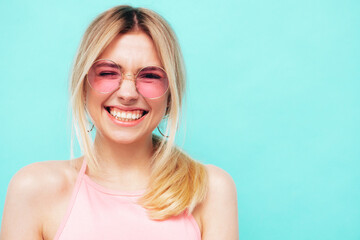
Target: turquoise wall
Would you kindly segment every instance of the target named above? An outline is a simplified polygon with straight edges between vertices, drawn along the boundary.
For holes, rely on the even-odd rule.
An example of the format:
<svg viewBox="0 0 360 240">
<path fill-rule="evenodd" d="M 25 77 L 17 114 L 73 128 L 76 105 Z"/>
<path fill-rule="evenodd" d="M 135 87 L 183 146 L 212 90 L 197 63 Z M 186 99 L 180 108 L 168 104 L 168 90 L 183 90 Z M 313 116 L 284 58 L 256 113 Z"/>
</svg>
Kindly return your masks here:
<svg viewBox="0 0 360 240">
<path fill-rule="evenodd" d="M 215 164 L 229 172 L 236 182 L 238 195 L 240 239 L 249 240 L 293 239 L 360 240 L 360 8 L 360 2 L 353 0 L 334 1 L 328 0 L 297 1 L 289 0 L 189 1 L 143 0 L 123 2 L 90 0 L 74 1 L 20 1 L 0 1 L 0 55 L 1 83 L 0 190 L 1 216 L 8 183 L 13 174 L 25 165 L 38 161 L 69 159 L 69 137 L 67 103 L 67 81 L 71 64 L 81 37 L 86 27 L 96 15 L 112 6 L 124 3 L 152 8 L 166 18 L 174 28 L 180 40 L 186 62 L 188 77 L 187 110 L 184 119 L 186 123 L 186 133 L 179 142 L 192 156 L 205 163 Z"/>
</svg>

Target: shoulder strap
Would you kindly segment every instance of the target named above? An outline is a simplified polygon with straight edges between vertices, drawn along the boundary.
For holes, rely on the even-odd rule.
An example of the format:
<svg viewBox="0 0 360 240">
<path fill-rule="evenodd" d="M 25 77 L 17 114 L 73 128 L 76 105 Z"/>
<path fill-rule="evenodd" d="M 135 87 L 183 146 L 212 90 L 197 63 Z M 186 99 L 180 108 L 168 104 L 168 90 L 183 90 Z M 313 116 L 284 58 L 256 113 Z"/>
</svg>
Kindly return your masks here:
<svg viewBox="0 0 360 240">
<path fill-rule="evenodd" d="M 69 205 L 67 209 L 66 213 L 55 235 L 55 236 L 54 240 L 58 240 L 62 232 L 71 213 L 71 211 L 75 201 L 80 188 L 81 183 L 83 179 L 83 177 L 86 171 L 86 168 L 87 164 L 85 158 L 84 159 L 81 168 L 77 177 L 76 181 L 72 194 Z"/>
<path fill-rule="evenodd" d="M 79 173 L 77 181 L 80 179 L 78 178 L 82 178 L 86 171 L 87 163 L 85 159 L 85 156 L 80 170 Z"/>
</svg>

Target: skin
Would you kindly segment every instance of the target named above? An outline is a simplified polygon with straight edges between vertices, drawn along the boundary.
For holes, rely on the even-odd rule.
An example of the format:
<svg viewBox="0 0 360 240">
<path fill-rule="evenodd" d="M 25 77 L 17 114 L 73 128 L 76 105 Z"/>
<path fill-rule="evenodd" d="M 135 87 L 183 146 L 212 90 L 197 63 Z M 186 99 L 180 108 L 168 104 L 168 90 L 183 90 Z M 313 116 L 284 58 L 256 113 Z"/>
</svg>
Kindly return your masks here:
<svg viewBox="0 0 360 240">
<path fill-rule="evenodd" d="M 147 186 L 150 173 L 149 158 L 152 152 L 151 133 L 163 118 L 167 106 L 168 93 L 158 99 L 146 99 L 137 93 L 134 83 L 130 81 L 124 81 L 117 91 L 107 94 L 99 94 L 86 84 L 86 103 L 88 107 L 88 111 L 97 129 L 97 134 L 95 140 L 95 148 L 101 145 L 100 158 L 101 171 L 96 171 L 88 168 L 86 174 L 95 181 L 107 188 L 116 190 L 129 191 L 143 189 Z M 23 168 L 16 173 L 10 182 L 5 204 L 0 235 L 0 240 L 35 239 L 53 239 L 67 208 L 83 158 L 81 157 L 76 159 L 61 161 L 50 161 L 34 163 Z M 199 227 L 204 240 L 233 240 L 238 239 L 238 225 L 236 187 L 234 182 L 230 175 L 223 170 L 213 165 L 206 165 L 209 175 L 209 191 L 205 200 L 195 208 L 193 215 Z M 135 73 L 138 68 L 151 65 L 162 66 L 151 39 L 145 34 L 141 32 L 131 32 L 116 38 L 104 51 L 99 58 L 105 58 L 110 59 L 121 65 L 126 73 Z M 135 127 L 123 127 L 114 125 L 108 118 L 104 107 L 108 105 L 116 105 L 141 108 L 149 111 L 145 119 Z"/>
</svg>

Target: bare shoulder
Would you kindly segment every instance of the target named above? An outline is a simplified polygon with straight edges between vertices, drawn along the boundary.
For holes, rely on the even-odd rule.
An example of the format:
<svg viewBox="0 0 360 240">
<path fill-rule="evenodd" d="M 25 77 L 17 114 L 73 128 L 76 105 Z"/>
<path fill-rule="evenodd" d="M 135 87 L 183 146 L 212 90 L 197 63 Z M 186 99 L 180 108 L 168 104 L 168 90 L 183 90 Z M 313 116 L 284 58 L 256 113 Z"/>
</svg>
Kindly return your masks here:
<svg viewBox="0 0 360 240">
<path fill-rule="evenodd" d="M 207 169 L 209 181 L 207 197 L 202 204 L 202 222 L 203 226 L 202 239 L 207 240 L 218 239 L 216 240 L 228 239 L 235 240 L 239 238 L 238 234 L 238 219 L 237 196 L 236 185 L 231 175 L 224 170 L 214 165 L 207 164 L 209 165 L 205 165 Z"/>
<path fill-rule="evenodd" d="M 237 206 L 237 195 L 236 186 L 234 181 L 231 175 L 223 169 L 211 164 L 206 165 L 209 180 L 208 193 L 207 197 L 204 204 L 210 205 L 214 208 L 222 211 L 224 207 L 228 208 L 230 206 Z M 236 210 L 235 208 L 230 210 Z"/>
<path fill-rule="evenodd" d="M 10 182 L 8 189 L 8 193 L 10 194 L 14 192 L 19 196 L 25 197 L 29 200 L 36 198 L 40 196 L 44 197 L 47 195 L 51 195 L 56 192 L 64 188 L 72 177 L 76 170 L 72 165 L 70 160 L 66 160 L 62 161 L 52 161 L 38 162 L 30 164 L 24 167 L 17 172 L 13 177 Z"/>
<path fill-rule="evenodd" d="M 223 193 L 226 193 L 226 196 L 223 197 L 230 197 L 235 194 L 236 196 L 236 186 L 234 181 L 230 174 L 228 173 L 224 170 L 223 169 L 216 166 L 215 165 L 207 164 L 206 166 L 205 164 L 208 173 L 209 179 L 209 190 L 216 191 L 218 191 L 217 192 L 222 189 Z"/>
<path fill-rule="evenodd" d="M 15 174 L 9 183 L 5 203 L 3 215 L 2 224 L 0 235 L 0 239 L 22 239 L 30 237 L 32 239 L 42 239 L 42 229 L 43 223 L 46 218 L 46 212 L 70 190 L 74 178 L 76 178 L 76 165 L 71 162 L 76 160 L 66 160 L 64 161 L 49 161 L 33 163 L 22 168 Z M 18 225 L 22 225 L 22 230 L 19 231 Z"/>
</svg>

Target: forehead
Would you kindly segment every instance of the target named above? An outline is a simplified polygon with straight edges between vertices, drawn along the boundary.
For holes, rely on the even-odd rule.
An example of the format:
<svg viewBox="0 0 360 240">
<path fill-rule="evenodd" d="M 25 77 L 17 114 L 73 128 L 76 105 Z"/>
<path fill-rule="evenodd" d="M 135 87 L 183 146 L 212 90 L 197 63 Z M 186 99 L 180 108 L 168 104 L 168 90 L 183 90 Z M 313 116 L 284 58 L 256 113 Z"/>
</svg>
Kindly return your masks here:
<svg viewBox="0 0 360 240">
<path fill-rule="evenodd" d="M 130 32 L 125 34 L 117 35 L 97 59 L 109 59 L 117 63 L 125 68 L 131 68 L 129 69 L 152 65 L 153 66 L 161 66 L 161 61 L 159 57 L 154 44 L 152 40 L 146 33 L 139 31 L 135 32 Z"/>
</svg>

